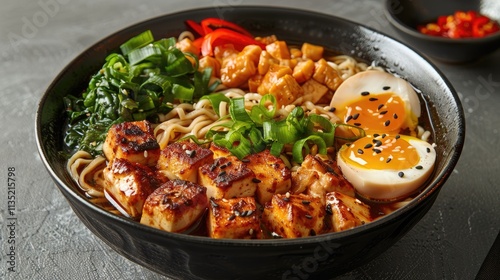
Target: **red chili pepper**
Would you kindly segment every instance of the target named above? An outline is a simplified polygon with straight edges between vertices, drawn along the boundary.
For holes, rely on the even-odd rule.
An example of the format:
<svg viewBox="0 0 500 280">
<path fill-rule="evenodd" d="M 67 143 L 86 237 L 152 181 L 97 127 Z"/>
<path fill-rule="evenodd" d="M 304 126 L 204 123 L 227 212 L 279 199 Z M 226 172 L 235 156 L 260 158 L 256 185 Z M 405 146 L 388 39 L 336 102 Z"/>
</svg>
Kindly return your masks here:
<svg viewBox="0 0 500 280">
<path fill-rule="evenodd" d="M 236 24 L 222 19 L 216 18 L 207 18 L 203 20 L 202 19 L 201 24 L 202 28 L 205 30 L 205 34 L 207 34 L 213 30 L 214 29 L 219 28 L 223 28 L 230 29 L 247 36 L 252 37 L 252 35 L 246 30 L 242 27 Z"/>
<path fill-rule="evenodd" d="M 483 37 L 492 33 L 499 31 L 500 27 L 498 23 L 485 16 L 471 10 L 469 11 L 457 11 L 452 15 L 438 17 L 436 23 L 429 23 L 423 26 L 418 26 L 418 29 L 421 33 L 433 36 L 437 36 L 453 38 L 476 38 Z"/>
<path fill-rule="evenodd" d="M 266 45 L 256 40 L 252 37 L 229 29 L 223 28 L 218 28 L 204 36 L 203 41 L 201 47 L 201 52 L 203 56 L 213 55 L 213 50 L 216 46 L 226 44 L 233 44 L 235 48 L 240 51 L 247 45 L 257 45 L 264 49 Z"/>
</svg>

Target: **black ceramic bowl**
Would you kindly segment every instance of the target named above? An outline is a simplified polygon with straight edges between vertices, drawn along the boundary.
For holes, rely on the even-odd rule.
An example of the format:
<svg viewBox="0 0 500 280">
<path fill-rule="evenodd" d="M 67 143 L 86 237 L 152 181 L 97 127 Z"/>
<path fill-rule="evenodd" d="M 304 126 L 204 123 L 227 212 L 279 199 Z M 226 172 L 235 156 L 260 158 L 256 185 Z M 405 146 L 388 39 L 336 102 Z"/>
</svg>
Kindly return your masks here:
<svg viewBox="0 0 500 280">
<path fill-rule="evenodd" d="M 430 57 L 444 62 L 457 63 L 471 62 L 492 53 L 500 48 L 500 32 L 481 38 L 454 39 L 431 36 L 422 34 L 417 30 L 417 26 L 423 24 L 435 21 L 440 15 L 450 15 L 459 10 L 465 11 L 474 10 L 486 15 L 492 19 L 500 22 L 500 1 L 496 0 L 444 0 L 440 1 L 430 0 L 386 0 L 385 11 L 386 17 L 392 25 L 404 39 L 409 44 Z"/>
<path fill-rule="evenodd" d="M 404 45 L 370 29 L 348 21 L 327 15 L 289 9 L 262 7 L 235 7 L 223 13 L 223 18 L 243 25 L 255 35 L 275 34 L 280 38 L 297 44 L 305 41 L 315 44 L 321 44 L 334 51 L 357 56 L 361 59 L 375 62 L 406 78 L 424 94 L 425 100 L 431 104 L 430 109 L 438 155 L 435 172 L 427 185 L 417 197 L 408 205 L 377 221 L 343 232 L 296 239 L 264 240 L 220 240 L 161 231 L 110 213 L 91 203 L 82 195 L 66 170 L 65 160 L 59 152 L 63 149 L 62 130 L 64 119 L 62 97 L 69 93 L 82 91 L 88 82 L 89 77 L 100 68 L 107 54 L 118 50 L 119 45 L 133 36 L 149 28 L 157 38 L 176 35 L 185 30 L 184 21 L 190 19 L 198 21 L 207 17 L 218 17 L 221 11 L 211 8 L 189 11 L 158 17 L 122 30 L 102 40 L 85 51 L 69 64 L 55 79 L 42 98 L 37 112 L 36 127 L 39 152 L 48 171 L 76 214 L 89 229 L 116 251 L 133 261 L 152 270 L 174 278 L 193 279 L 244 279 L 249 278 L 296 279 L 305 275 L 311 279 L 330 278 L 362 265 L 380 254 L 396 242 L 422 218 L 430 208 L 458 160 L 464 143 L 464 116 L 458 96 L 450 84 L 436 68 L 420 55 Z"/>
</svg>

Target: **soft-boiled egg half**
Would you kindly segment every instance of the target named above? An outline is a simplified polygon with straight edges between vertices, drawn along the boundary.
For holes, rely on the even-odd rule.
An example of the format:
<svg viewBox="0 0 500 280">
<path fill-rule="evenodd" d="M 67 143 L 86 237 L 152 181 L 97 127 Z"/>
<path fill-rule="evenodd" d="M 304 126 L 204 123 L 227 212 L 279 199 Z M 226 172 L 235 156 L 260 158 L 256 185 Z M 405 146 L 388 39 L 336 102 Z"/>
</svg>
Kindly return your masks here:
<svg viewBox="0 0 500 280">
<path fill-rule="evenodd" d="M 406 129 L 411 134 L 413 134 L 418 123 L 418 119 L 421 113 L 420 103 L 416 92 L 408 82 L 391 74 L 385 72 L 373 70 L 367 70 L 354 75 L 343 82 L 336 91 L 329 106 L 335 109 L 335 113 L 344 123 L 364 129 L 368 134 L 379 133 L 391 133 L 396 134 Z"/>
<path fill-rule="evenodd" d="M 360 195 L 368 199 L 389 201 L 399 199 L 414 193 L 419 187 L 423 185 L 432 173 L 437 155 L 432 144 L 415 137 L 403 135 L 373 134 L 361 138 L 350 144 L 343 145 L 337 155 L 337 163 L 344 176 L 353 186 Z"/>
</svg>

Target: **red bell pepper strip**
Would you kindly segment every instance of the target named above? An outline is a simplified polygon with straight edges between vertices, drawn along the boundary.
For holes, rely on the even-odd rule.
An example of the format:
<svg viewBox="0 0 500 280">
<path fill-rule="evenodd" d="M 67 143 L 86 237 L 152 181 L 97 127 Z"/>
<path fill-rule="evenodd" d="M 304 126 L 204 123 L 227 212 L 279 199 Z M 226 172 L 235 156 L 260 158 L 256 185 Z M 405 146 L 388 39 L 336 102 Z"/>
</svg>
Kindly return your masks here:
<svg viewBox="0 0 500 280">
<path fill-rule="evenodd" d="M 198 35 L 202 36 L 206 35 L 206 33 L 202 26 L 196 22 L 192 20 L 186 20 L 185 22 L 187 26 L 194 30 Z"/>
<path fill-rule="evenodd" d="M 201 24 L 202 28 L 205 30 L 205 34 L 207 34 L 213 30 L 214 29 L 219 28 L 223 28 L 230 29 L 239 33 L 243 34 L 247 36 L 252 37 L 252 35 L 246 30 L 242 27 L 236 24 L 222 19 L 216 18 L 207 18 L 203 20 L 202 19 Z"/>
<path fill-rule="evenodd" d="M 263 49 L 265 49 L 265 44 L 262 43 L 256 40 L 252 37 L 229 29 L 223 28 L 218 28 L 204 36 L 203 41 L 201 47 L 201 52 L 203 56 L 213 55 L 213 51 L 216 46 L 226 44 L 233 44 L 236 50 L 241 51 L 246 45 L 257 45 Z"/>
</svg>

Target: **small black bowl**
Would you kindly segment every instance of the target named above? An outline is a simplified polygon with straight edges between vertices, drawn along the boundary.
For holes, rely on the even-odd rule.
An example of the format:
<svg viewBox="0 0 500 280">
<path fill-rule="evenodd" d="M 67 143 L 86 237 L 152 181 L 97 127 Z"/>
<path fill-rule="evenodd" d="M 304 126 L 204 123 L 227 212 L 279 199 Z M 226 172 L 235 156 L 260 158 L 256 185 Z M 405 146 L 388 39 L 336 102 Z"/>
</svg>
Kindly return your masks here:
<svg viewBox="0 0 500 280">
<path fill-rule="evenodd" d="M 459 10 L 464 11 L 473 10 L 481 13 L 496 21 L 500 21 L 500 1 L 496 0 L 444 0 L 440 1 L 430 0 L 386 0 L 385 7 L 385 13 L 387 18 L 392 25 L 405 40 L 409 44 L 430 57 L 443 62 L 454 63 L 462 63 L 474 61 L 495 51 L 500 48 L 500 32 L 481 38 L 475 38 L 455 39 L 439 37 L 422 34 L 417 30 L 417 26 L 435 21 L 439 16 L 446 15 L 450 15 Z"/>
<path fill-rule="evenodd" d="M 427 60 L 411 49 L 397 41 L 363 26 L 333 16 L 297 10 L 281 8 L 237 6 L 227 10 L 210 8 L 181 12 L 152 19 L 122 30 L 102 40 L 89 48 L 76 58 L 56 77 L 43 96 L 39 104 L 36 119 L 37 143 L 41 158 L 52 178 L 77 215 L 88 228 L 112 248 L 127 258 L 149 269 L 176 279 L 306 279 L 328 279 L 364 264 L 379 255 L 396 242 L 416 224 L 429 210 L 457 162 L 463 148 L 465 133 L 465 120 L 459 97 L 445 77 Z M 61 152 L 63 148 L 64 106 L 62 97 L 71 93 L 83 91 L 89 79 L 102 65 L 105 58 L 109 53 L 117 51 L 124 41 L 149 28 L 157 38 L 175 36 L 186 29 L 184 22 L 188 19 L 199 21 L 204 18 L 220 16 L 243 26 L 257 36 L 275 34 L 281 39 L 297 44 L 305 42 L 323 45 L 333 51 L 357 56 L 361 60 L 373 62 L 405 78 L 423 93 L 424 100 L 430 104 L 429 110 L 438 157 L 434 173 L 422 190 L 408 205 L 376 221 L 342 232 L 295 239 L 242 240 L 212 239 L 205 237 L 165 232 L 113 214 L 91 203 L 80 191 L 66 169 L 66 159 Z"/>
</svg>

